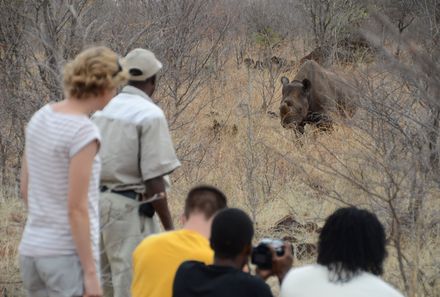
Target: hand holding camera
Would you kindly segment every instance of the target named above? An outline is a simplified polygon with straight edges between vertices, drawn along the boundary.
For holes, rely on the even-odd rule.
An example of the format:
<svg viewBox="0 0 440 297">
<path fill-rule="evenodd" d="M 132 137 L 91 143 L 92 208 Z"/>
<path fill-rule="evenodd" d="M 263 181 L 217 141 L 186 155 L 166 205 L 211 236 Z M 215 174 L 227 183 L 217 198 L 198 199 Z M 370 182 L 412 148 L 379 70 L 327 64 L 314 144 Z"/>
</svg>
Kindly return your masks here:
<svg viewBox="0 0 440 297">
<path fill-rule="evenodd" d="M 293 262 L 293 248 L 290 243 L 275 239 L 263 238 L 257 246 L 253 248 L 251 258 L 252 263 L 256 265 L 257 267 L 256 273 L 262 278 L 265 279 L 273 275 L 277 276 L 280 282 L 280 283 L 292 266 Z"/>
</svg>

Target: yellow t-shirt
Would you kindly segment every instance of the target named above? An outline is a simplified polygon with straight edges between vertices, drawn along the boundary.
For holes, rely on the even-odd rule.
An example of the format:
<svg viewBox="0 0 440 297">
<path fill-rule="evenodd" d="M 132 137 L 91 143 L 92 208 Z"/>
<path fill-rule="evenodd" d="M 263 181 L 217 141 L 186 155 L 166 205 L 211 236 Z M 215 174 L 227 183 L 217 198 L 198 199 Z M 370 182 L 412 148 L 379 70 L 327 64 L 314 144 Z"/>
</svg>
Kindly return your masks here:
<svg viewBox="0 0 440 297">
<path fill-rule="evenodd" d="M 142 241 L 135 250 L 133 254 L 133 280 L 131 289 L 132 293 L 132 297 L 172 297 L 172 292 L 174 277 L 177 270 L 181 263 L 188 260 L 194 260 L 203 262 L 208 265 L 213 263 L 213 258 L 214 254 L 207 239 L 200 234 L 194 231 L 182 229 L 177 231 L 171 231 L 159 234 L 151 235 Z"/>
</svg>

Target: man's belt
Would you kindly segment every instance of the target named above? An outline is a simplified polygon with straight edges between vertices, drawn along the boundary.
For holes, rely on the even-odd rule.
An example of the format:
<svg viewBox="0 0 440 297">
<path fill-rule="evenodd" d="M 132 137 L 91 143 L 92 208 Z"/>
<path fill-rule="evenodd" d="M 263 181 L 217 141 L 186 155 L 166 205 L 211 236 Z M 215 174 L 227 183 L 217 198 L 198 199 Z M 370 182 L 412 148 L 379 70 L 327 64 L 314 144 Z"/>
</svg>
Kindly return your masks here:
<svg viewBox="0 0 440 297">
<path fill-rule="evenodd" d="M 101 192 L 105 192 L 109 191 L 112 193 L 114 193 L 137 201 L 140 194 L 132 190 L 125 190 L 119 191 L 111 189 L 110 189 L 106 186 L 101 186 L 100 189 Z"/>
<path fill-rule="evenodd" d="M 125 190 L 119 191 L 111 189 L 110 190 L 106 185 L 100 187 L 100 192 L 105 192 L 109 191 L 112 193 L 120 195 L 130 199 L 136 200 L 137 201 L 140 194 L 132 190 Z M 150 218 L 154 216 L 155 212 L 155 210 L 151 203 L 142 203 L 139 207 L 139 214 Z"/>
</svg>

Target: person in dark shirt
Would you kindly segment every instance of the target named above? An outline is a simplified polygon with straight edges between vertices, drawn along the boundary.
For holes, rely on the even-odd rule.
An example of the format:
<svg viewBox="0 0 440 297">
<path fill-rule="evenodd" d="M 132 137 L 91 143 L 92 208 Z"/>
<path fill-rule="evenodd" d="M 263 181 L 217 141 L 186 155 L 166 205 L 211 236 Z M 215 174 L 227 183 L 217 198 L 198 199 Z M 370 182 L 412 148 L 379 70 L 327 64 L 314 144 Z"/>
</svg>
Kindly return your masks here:
<svg viewBox="0 0 440 297">
<path fill-rule="evenodd" d="M 257 277 L 243 271 L 244 266 L 248 263 L 252 248 L 251 242 L 254 232 L 252 221 L 246 213 L 238 209 L 230 208 L 220 211 L 214 218 L 211 229 L 210 244 L 214 251 L 214 265 L 208 265 L 195 261 L 184 262 L 179 268 L 175 276 L 173 287 L 173 297 L 225 297 L 273 297 L 269 286 L 263 281 L 273 275 L 278 277 L 280 283 L 291 267 L 293 261 L 290 244 L 285 243 L 285 254 L 279 258 L 273 251 L 272 270 L 257 270 Z"/>
</svg>

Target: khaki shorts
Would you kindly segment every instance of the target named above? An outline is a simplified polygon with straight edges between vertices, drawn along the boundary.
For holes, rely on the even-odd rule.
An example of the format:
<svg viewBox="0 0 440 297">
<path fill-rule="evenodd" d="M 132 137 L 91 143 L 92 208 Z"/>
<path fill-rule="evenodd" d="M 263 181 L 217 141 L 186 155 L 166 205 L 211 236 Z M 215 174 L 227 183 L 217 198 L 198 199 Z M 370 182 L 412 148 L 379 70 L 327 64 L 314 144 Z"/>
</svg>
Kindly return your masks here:
<svg viewBox="0 0 440 297">
<path fill-rule="evenodd" d="M 64 256 L 42 257 L 31 257 L 20 255 L 20 269 L 24 287 L 29 297 L 66 297 L 83 296 L 83 275 L 82 270 L 78 256 L 74 255 Z"/>
</svg>

